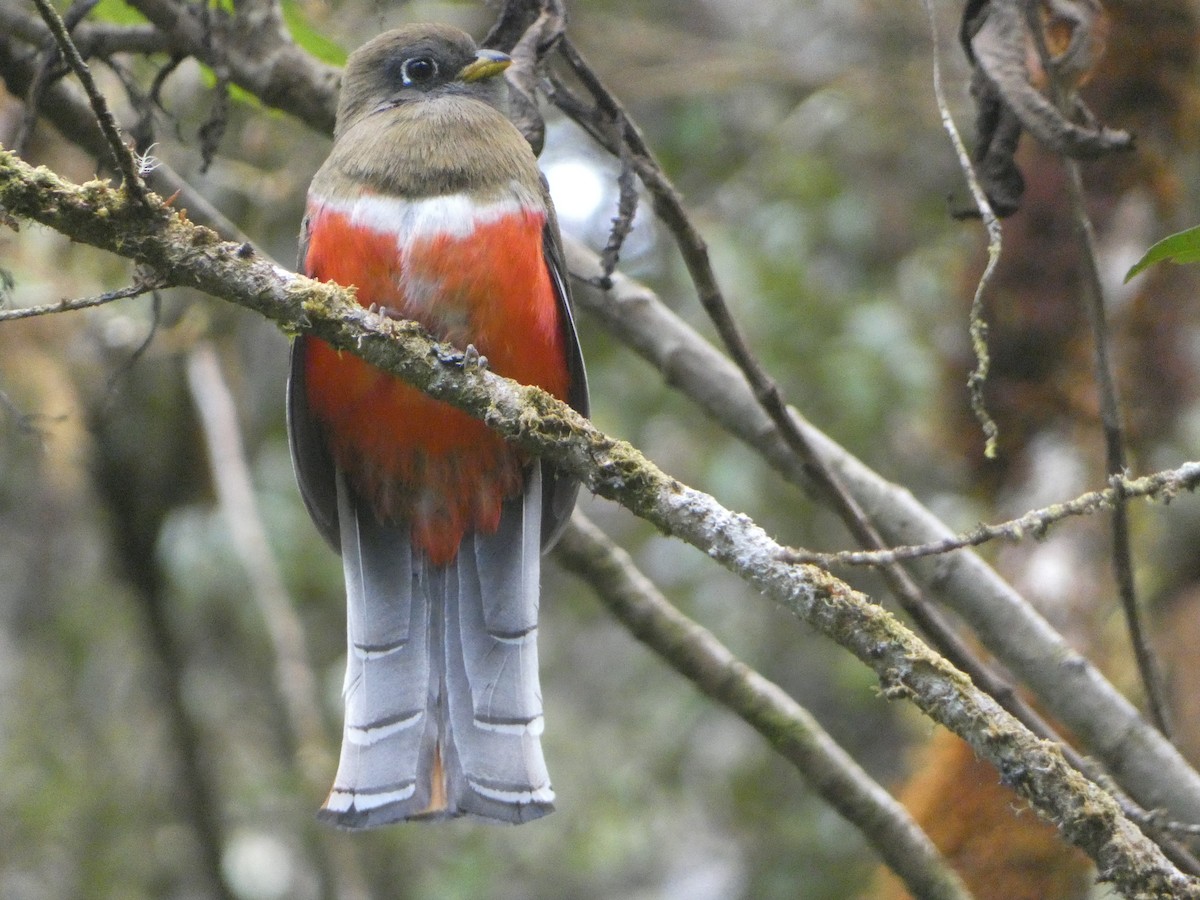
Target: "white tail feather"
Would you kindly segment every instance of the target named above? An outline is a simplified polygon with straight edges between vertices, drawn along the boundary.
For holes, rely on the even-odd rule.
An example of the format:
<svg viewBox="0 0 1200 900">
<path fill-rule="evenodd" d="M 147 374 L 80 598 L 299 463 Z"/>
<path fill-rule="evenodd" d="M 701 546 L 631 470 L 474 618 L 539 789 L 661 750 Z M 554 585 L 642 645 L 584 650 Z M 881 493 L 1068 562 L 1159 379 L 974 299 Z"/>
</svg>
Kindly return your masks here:
<svg viewBox="0 0 1200 900">
<path fill-rule="evenodd" d="M 339 472 L 337 487 L 341 545 L 347 587 L 348 637 L 343 744 L 335 785 L 322 809 L 321 816 L 347 828 L 369 827 L 407 819 L 448 817 L 469 814 L 506 822 L 519 823 L 551 812 L 554 797 L 540 746 L 543 721 L 536 646 L 541 542 L 541 470 L 531 465 L 524 494 L 506 503 L 496 533 L 467 535 L 453 563 L 435 568 L 411 549 L 407 526 L 381 525 L 369 510 L 363 509 Z"/>
</svg>

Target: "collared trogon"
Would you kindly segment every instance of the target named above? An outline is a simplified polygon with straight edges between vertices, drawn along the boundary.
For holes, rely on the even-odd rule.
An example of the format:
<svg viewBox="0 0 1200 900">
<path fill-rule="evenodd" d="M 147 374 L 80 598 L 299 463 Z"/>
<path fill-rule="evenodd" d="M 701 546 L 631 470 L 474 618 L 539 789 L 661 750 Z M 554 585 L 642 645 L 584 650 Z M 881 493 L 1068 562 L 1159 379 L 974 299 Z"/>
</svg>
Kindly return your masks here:
<svg viewBox="0 0 1200 900">
<path fill-rule="evenodd" d="M 478 421 L 319 339 L 301 336 L 294 343 L 288 391 L 289 433 L 301 493 L 316 526 L 343 558 L 348 610 L 348 644 L 343 741 L 337 776 L 320 816 L 350 828 L 469 814 L 518 824 L 551 812 L 554 797 L 540 745 L 543 719 L 536 644 L 541 553 L 556 539 L 574 506 L 577 484 L 508 444 Z M 311 182 L 301 237 L 301 269 L 311 277 L 356 287 L 359 302 L 423 324 L 434 336 L 462 348 L 474 347 L 494 372 L 547 390 L 587 414 L 587 385 L 570 311 L 560 238 L 546 186 L 527 142 L 506 116 L 505 54 L 479 49 L 468 35 L 451 27 L 423 25 L 390 30 L 353 52 L 344 71 L 332 152 Z"/>
</svg>

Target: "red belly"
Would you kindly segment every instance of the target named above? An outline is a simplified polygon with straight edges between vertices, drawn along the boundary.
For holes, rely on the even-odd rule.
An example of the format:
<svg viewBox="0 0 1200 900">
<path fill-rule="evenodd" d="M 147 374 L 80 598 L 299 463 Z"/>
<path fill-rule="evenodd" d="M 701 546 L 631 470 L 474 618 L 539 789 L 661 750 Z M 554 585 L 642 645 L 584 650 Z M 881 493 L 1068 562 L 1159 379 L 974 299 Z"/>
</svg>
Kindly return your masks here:
<svg viewBox="0 0 1200 900">
<path fill-rule="evenodd" d="M 392 314 L 421 321 L 431 332 L 461 348 L 473 343 L 496 373 L 543 388 L 563 400 L 567 397 L 568 377 L 557 299 L 542 253 L 542 215 L 532 212 L 518 212 L 477 224 L 469 237 L 434 235 L 407 243 L 403 257 L 396 234 L 352 227 L 343 214 L 319 209 L 310 223 L 310 238 L 304 268 L 314 278 L 356 286 L 359 303 L 386 306 Z M 306 358 L 307 400 L 316 418 L 323 423 L 335 461 L 382 520 L 411 522 L 414 546 L 422 548 L 436 565 L 452 561 L 465 532 L 496 530 L 502 502 L 522 491 L 524 457 L 479 421 L 412 388 L 353 355 L 340 353 L 320 340 L 309 341 Z"/>
</svg>

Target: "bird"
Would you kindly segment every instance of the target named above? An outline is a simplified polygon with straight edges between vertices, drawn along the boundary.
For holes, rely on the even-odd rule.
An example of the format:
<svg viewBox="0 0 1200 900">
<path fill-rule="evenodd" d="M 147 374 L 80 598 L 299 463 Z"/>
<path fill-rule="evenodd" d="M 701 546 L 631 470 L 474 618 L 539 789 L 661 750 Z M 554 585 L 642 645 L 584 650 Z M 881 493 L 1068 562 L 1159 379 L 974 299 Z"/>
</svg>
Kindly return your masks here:
<svg viewBox="0 0 1200 900">
<path fill-rule="evenodd" d="M 544 724 L 537 649 L 541 555 L 558 537 L 571 515 L 579 484 L 547 462 L 529 456 L 468 415 L 310 334 L 293 341 L 287 391 L 288 438 L 301 497 L 318 531 L 341 556 L 346 586 L 347 646 L 342 743 L 336 776 L 317 818 L 348 829 L 467 816 L 519 825 L 553 811 L 555 798 L 540 742 Z M 588 416 L 588 386 L 572 313 L 560 233 L 545 179 L 529 144 L 507 116 L 506 53 L 478 47 L 469 34 L 447 25 L 407 25 L 378 35 L 350 55 L 342 77 L 332 149 L 309 186 L 300 238 L 299 269 L 312 278 L 354 287 L 358 303 L 395 318 L 414 321 L 497 374 L 543 389 Z"/>
</svg>

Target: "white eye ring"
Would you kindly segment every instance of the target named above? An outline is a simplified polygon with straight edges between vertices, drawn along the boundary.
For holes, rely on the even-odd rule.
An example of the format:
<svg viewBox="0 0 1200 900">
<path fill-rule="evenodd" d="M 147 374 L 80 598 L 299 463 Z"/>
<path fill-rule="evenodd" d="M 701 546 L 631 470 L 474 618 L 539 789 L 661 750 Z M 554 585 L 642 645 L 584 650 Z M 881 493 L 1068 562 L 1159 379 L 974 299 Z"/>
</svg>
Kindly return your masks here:
<svg viewBox="0 0 1200 900">
<path fill-rule="evenodd" d="M 429 57 L 422 56 L 406 60 L 401 66 L 401 73 L 405 86 L 427 82 L 438 75 L 438 67 L 436 61 Z"/>
</svg>

